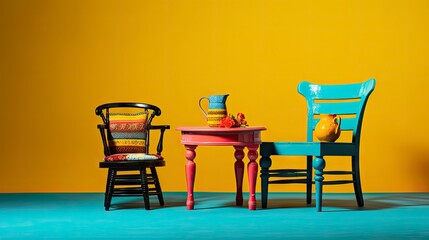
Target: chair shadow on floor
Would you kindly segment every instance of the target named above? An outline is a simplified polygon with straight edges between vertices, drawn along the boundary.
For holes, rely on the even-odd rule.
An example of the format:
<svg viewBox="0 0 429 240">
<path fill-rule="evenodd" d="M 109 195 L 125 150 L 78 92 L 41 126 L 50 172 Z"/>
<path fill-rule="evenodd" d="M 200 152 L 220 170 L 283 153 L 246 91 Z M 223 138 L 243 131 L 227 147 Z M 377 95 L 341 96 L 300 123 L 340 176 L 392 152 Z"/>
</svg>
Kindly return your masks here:
<svg viewBox="0 0 429 240">
<path fill-rule="evenodd" d="M 381 193 L 364 195 L 365 199 L 365 207 L 358 207 L 353 194 L 334 194 L 331 199 L 329 192 L 323 200 L 324 212 L 331 212 L 356 210 L 360 211 L 373 210 L 378 210 L 410 206 L 414 207 L 419 206 L 429 206 L 429 193 L 391 193 L 385 194 Z M 315 206 L 314 200 L 311 204 L 306 204 L 304 197 L 298 197 L 294 196 L 289 198 L 287 197 L 276 197 L 269 199 L 268 208 L 266 209 L 293 208 L 314 208 Z M 258 200 L 258 207 L 260 203 Z"/>
<path fill-rule="evenodd" d="M 112 200 L 112 203 L 110 211 L 128 209 L 140 209 L 145 210 L 145 206 L 144 203 L 143 198 L 139 198 L 135 197 L 137 198 L 133 198 L 115 199 L 114 203 Z M 186 195 L 183 196 L 177 195 L 172 196 L 168 195 L 164 195 L 164 202 L 165 200 L 164 206 L 160 206 L 157 201 L 157 197 L 150 197 L 151 206 L 151 210 L 163 209 L 164 208 L 176 207 L 185 206 L 185 203 Z"/>
</svg>

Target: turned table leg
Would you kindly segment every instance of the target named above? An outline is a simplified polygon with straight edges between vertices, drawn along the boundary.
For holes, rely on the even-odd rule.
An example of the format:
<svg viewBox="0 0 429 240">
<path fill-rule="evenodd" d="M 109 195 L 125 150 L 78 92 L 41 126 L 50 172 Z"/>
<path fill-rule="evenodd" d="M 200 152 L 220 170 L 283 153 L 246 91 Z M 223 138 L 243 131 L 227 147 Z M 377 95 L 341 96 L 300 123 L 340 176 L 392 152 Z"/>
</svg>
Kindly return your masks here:
<svg viewBox="0 0 429 240">
<path fill-rule="evenodd" d="M 193 161 L 196 156 L 196 154 L 195 150 L 197 146 L 191 145 L 185 145 L 186 150 L 186 159 L 188 160 L 185 166 L 186 177 L 187 185 L 187 189 L 188 193 L 186 203 L 187 209 L 190 210 L 194 209 L 194 198 L 193 194 L 196 169 L 196 165 L 194 161 Z"/>
<path fill-rule="evenodd" d="M 256 208 L 256 199 L 255 194 L 256 182 L 258 171 L 258 165 L 256 162 L 258 155 L 257 148 L 258 150 L 259 145 L 249 145 L 251 146 L 247 146 L 248 150 L 248 157 L 250 161 L 247 166 L 248 170 L 249 191 L 249 195 L 248 206 L 249 210 L 255 210 Z"/>
<path fill-rule="evenodd" d="M 235 156 L 236 161 L 234 165 L 236 181 L 236 205 L 238 206 L 242 206 L 243 204 L 243 197 L 242 186 L 244 171 L 244 162 L 241 160 L 243 159 L 245 155 L 243 149 L 245 148 L 242 146 L 234 146 L 235 150 L 234 156 Z"/>
</svg>

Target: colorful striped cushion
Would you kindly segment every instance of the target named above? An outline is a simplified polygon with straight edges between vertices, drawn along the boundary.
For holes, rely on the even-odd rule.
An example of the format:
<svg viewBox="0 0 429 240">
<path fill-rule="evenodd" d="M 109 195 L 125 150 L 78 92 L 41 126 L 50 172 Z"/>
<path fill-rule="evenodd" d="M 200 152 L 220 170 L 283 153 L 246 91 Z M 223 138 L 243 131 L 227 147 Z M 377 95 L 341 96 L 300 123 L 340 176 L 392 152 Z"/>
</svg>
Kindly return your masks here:
<svg viewBox="0 0 429 240">
<path fill-rule="evenodd" d="M 110 113 L 109 122 L 109 133 L 108 137 L 110 152 L 111 154 L 130 153 L 146 153 L 146 128 L 147 112 L 140 112 L 138 113 Z"/>
<path fill-rule="evenodd" d="M 136 153 L 132 153 L 126 154 L 128 153 L 125 153 L 121 154 L 115 154 L 108 156 L 107 156 L 103 159 L 106 161 L 119 161 L 146 160 L 158 160 L 156 159 L 162 160 L 163 158 L 162 156 L 155 154 Z"/>
</svg>

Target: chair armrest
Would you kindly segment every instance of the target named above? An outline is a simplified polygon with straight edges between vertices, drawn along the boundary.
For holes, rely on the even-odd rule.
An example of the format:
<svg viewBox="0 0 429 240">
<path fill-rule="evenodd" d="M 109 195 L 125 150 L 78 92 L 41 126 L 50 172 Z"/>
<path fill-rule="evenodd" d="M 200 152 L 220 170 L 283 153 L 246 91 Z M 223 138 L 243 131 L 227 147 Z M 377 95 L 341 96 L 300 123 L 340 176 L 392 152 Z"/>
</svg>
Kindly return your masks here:
<svg viewBox="0 0 429 240">
<path fill-rule="evenodd" d="M 149 127 L 148 125 L 148 130 L 160 130 L 160 136 L 158 141 L 157 150 L 157 154 L 160 155 L 161 155 L 163 148 L 163 143 L 164 133 L 166 129 L 170 129 L 170 125 L 150 125 Z"/>
<path fill-rule="evenodd" d="M 108 128 L 107 124 L 98 124 L 97 127 L 99 129 L 103 144 L 104 152 L 105 156 L 111 155 L 110 154 L 107 142 L 106 135 L 106 131 Z"/>
<path fill-rule="evenodd" d="M 170 125 L 151 125 L 147 128 L 150 129 L 165 129 L 163 130 L 167 129 L 170 129 Z"/>
</svg>

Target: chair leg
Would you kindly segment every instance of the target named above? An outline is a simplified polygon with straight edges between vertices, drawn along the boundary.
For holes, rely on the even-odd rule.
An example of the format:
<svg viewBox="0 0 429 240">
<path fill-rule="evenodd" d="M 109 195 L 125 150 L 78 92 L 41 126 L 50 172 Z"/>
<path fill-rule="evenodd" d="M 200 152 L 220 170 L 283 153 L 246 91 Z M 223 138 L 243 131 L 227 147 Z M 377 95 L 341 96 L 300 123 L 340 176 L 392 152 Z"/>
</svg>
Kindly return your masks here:
<svg viewBox="0 0 429 240">
<path fill-rule="evenodd" d="M 306 200 L 307 204 L 311 204 L 312 200 L 312 156 L 307 156 L 307 175 L 306 192 Z"/>
<path fill-rule="evenodd" d="M 141 170 L 140 168 L 141 181 L 142 193 L 144 200 L 145 208 L 146 210 L 150 210 L 149 192 L 148 188 L 148 184 L 146 168 L 142 168 Z"/>
<path fill-rule="evenodd" d="M 114 169 L 109 168 L 108 173 L 106 187 L 105 197 L 104 206 L 106 211 L 108 211 L 110 207 L 111 201 L 113 195 L 115 178 L 116 178 L 116 170 Z"/>
<path fill-rule="evenodd" d="M 104 207 L 108 206 L 107 205 L 107 202 L 109 189 L 109 185 L 111 173 L 111 169 L 108 169 L 106 184 L 105 194 L 104 199 Z"/>
<path fill-rule="evenodd" d="M 322 207 L 322 200 L 323 186 L 323 182 L 324 178 L 323 175 L 323 169 L 324 169 L 326 165 L 325 160 L 321 157 L 319 156 L 314 158 L 313 162 L 313 166 L 315 170 L 315 177 L 314 177 L 316 185 L 316 210 L 321 213 Z"/>
<path fill-rule="evenodd" d="M 161 206 L 164 206 L 164 201 L 161 187 L 160 182 L 158 177 L 157 172 L 155 167 L 151 167 L 151 172 L 154 182 L 157 193 L 158 199 Z"/>
<path fill-rule="evenodd" d="M 355 193 L 356 199 L 359 207 L 363 207 L 364 206 L 364 202 L 361 185 L 360 177 L 359 160 L 359 156 L 355 156 L 357 157 L 352 157 L 352 164 L 353 178 L 353 182 Z"/>
<path fill-rule="evenodd" d="M 270 158 L 268 157 L 263 157 L 260 159 L 261 173 L 261 204 L 263 209 L 267 208 L 268 195 L 269 175 L 269 166 L 270 168 L 272 162 Z"/>
</svg>

